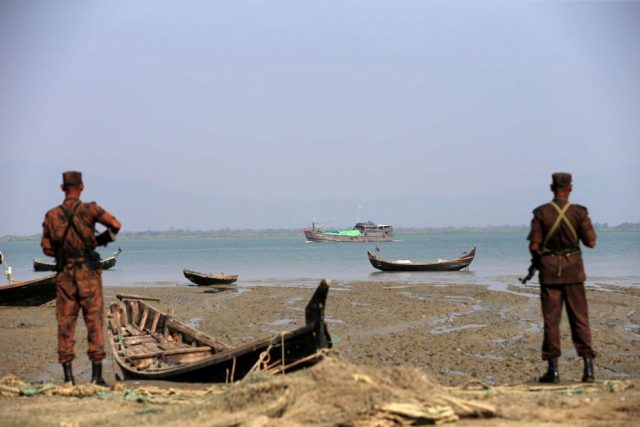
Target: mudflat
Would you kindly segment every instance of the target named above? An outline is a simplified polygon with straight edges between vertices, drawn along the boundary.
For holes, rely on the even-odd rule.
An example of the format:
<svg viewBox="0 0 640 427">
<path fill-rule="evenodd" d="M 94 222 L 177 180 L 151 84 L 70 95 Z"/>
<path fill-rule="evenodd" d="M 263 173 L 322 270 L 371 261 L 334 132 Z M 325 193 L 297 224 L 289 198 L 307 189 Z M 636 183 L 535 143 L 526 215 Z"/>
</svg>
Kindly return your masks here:
<svg viewBox="0 0 640 427">
<path fill-rule="evenodd" d="M 325 310 L 325 319 L 333 339 L 332 359 L 368 370 L 408 369 L 426 377 L 455 394 L 479 398 L 496 406 L 498 418 L 458 421 L 463 425 L 627 425 L 631 421 L 640 421 L 640 303 L 640 289 L 625 287 L 588 287 L 587 293 L 594 343 L 599 356 L 595 359 L 597 387 L 589 391 L 567 392 L 581 379 L 582 365 L 573 348 L 567 318 L 563 316 L 563 355 L 559 363 L 563 388 L 521 393 L 516 391 L 536 384 L 535 379 L 546 368 L 540 357 L 542 326 L 537 286 L 513 285 L 505 291 L 495 291 L 479 285 L 451 285 L 407 284 L 390 280 L 386 282 L 332 282 Z M 201 287 L 105 287 L 105 303 L 114 302 L 116 293 L 133 293 L 158 298 L 160 302 L 151 304 L 164 310 L 173 309 L 176 317 L 204 332 L 236 345 L 303 325 L 305 305 L 313 293 L 315 283 L 308 282 L 305 287 L 275 286 L 240 287 L 236 290 L 212 293 Z M 52 303 L 37 307 L 0 307 L 0 377 L 12 374 L 27 382 L 62 381 L 62 372 L 57 362 L 55 309 Z M 113 398 L 83 398 L 41 397 L 0 398 L 0 408 L 4 415 L 1 425 L 60 425 L 65 421 L 83 424 L 157 425 L 165 422 L 171 404 L 156 411 L 152 403 L 138 404 Z M 184 423 L 194 425 L 231 425 L 257 423 L 261 425 L 307 425 L 316 423 L 283 410 L 276 416 L 271 413 L 255 413 L 249 418 L 204 418 L 181 413 Z M 76 357 L 74 371 L 79 382 L 88 382 L 90 375 L 90 364 L 86 356 L 86 330 L 80 318 L 76 335 Z M 113 384 L 115 374 L 109 354 L 105 362 L 105 379 Z M 317 423 L 325 425 L 341 422 L 359 424 L 357 419 L 331 420 L 330 416 Z M 129 380 L 123 386 L 131 388 L 149 385 Z M 106 415 L 102 418 L 96 415 L 96 407 L 103 407 Z M 193 413 L 200 414 L 212 405 L 203 405 Z M 500 393 L 476 392 L 478 387 L 482 390 L 504 390 Z M 182 387 L 161 382 L 160 387 Z M 210 385 L 191 385 L 191 389 L 200 387 L 205 389 Z"/>
</svg>

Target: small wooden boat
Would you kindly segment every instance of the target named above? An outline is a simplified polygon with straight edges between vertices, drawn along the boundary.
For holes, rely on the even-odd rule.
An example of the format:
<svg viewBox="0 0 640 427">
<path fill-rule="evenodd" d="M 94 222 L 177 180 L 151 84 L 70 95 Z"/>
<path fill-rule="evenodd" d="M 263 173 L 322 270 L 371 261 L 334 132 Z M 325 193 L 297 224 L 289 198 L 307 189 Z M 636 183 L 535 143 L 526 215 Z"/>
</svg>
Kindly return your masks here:
<svg viewBox="0 0 640 427">
<path fill-rule="evenodd" d="M 117 295 L 120 301 L 111 304 L 108 317 L 108 337 L 114 358 L 122 373 L 124 379 L 149 379 L 188 382 L 231 382 L 239 380 L 252 371 L 264 371 L 281 373 L 312 364 L 321 357 L 320 349 L 331 347 L 331 340 L 324 321 L 324 310 L 328 289 L 327 283 L 323 280 L 317 288 L 305 310 L 305 326 L 294 330 L 234 347 L 199 331 L 147 304 L 144 300 L 154 300 L 134 295 Z"/>
<path fill-rule="evenodd" d="M 102 269 L 105 270 L 109 269 L 115 266 L 119 255 L 122 251 L 121 247 L 118 247 L 117 251 L 114 252 L 112 256 L 107 258 L 103 260 L 101 260 L 102 265 Z"/>
<path fill-rule="evenodd" d="M 472 250 L 464 253 L 459 258 L 445 260 L 441 259 L 433 262 L 413 262 L 409 260 L 388 260 L 377 256 L 369 251 L 367 252 L 369 260 L 373 267 L 383 271 L 457 271 L 468 267 L 474 259 L 476 251 L 475 245 Z"/>
<path fill-rule="evenodd" d="M 56 271 L 56 267 L 55 262 L 43 259 L 33 258 L 33 265 L 34 271 Z M 115 266 L 118 257 L 122 250 L 119 246 L 118 249 L 112 256 L 105 259 L 101 261 L 101 266 L 103 270 L 109 269 Z"/>
<path fill-rule="evenodd" d="M 55 299 L 56 294 L 55 275 L 48 276 L 28 281 L 17 282 L 4 286 L 0 286 L 0 305 L 5 306 L 29 306 L 40 305 Z"/>
<path fill-rule="evenodd" d="M 224 273 L 216 274 L 212 274 L 202 273 L 186 269 L 183 269 L 183 273 L 186 278 L 192 282 L 200 286 L 205 286 L 219 284 L 230 284 L 236 282 L 239 276 L 237 275 L 225 275 Z"/>
</svg>

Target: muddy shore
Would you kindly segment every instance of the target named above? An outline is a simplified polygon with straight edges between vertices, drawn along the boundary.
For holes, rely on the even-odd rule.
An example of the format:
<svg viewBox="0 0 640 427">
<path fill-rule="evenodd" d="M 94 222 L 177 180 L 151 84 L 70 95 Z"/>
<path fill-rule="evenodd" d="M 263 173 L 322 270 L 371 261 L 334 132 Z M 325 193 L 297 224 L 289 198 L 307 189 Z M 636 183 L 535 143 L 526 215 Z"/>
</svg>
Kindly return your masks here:
<svg viewBox="0 0 640 427">
<path fill-rule="evenodd" d="M 357 365 L 373 367 L 409 366 L 418 370 L 443 386 L 463 386 L 474 381 L 496 386 L 532 383 L 545 367 L 540 359 L 541 321 L 537 286 L 511 286 L 507 292 L 494 291 L 480 285 L 451 285 L 407 284 L 389 281 L 384 283 L 356 282 L 332 282 L 326 307 L 326 321 L 334 342 L 335 357 Z M 202 331 L 236 345 L 304 324 L 304 308 L 313 291 L 313 286 L 303 287 L 264 286 L 207 294 L 200 287 L 105 287 L 106 304 L 115 300 L 115 293 L 135 293 L 162 299 L 156 305 L 165 310 L 173 308 L 176 316 Z M 597 380 L 637 380 L 640 375 L 640 289 L 621 287 L 587 288 L 595 348 L 599 355 L 595 362 Z M 3 356 L 0 377 L 11 373 L 28 382 L 61 381 L 61 369 L 57 362 L 55 311 L 52 303 L 37 307 L 0 307 L 0 351 Z M 565 315 L 562 330 L 563 356 L 560 363 L 563 385 L 578 382 L 581 376 L 581 361 L 573 351 L 567 319 Z M 80 381 L 89 381 L 90 365 L 86 355 L 85 330 L 81 320 L 78 325 L 74 369 Z M 105 378 L 113 383 L 114 374 L 110 355 L 105 361 Z M 627 396 L 638 404 L 638 392 Z M 3 411 L 11 406 L 0 400 Z"/>
</svg>

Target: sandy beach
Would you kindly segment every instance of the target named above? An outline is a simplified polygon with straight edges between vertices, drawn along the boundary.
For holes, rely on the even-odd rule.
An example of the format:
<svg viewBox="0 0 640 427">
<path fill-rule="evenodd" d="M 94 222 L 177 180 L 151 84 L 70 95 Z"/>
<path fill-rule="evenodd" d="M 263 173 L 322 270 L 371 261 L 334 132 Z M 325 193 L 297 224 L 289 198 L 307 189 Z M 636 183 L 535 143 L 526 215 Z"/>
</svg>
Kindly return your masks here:
<svg viewBox="0 0 640 427">
<path fill-rule="evenodd" d="M 452 285 L 406 284 L 391 281 L 382 283 L 358 282 L 332 282 L 326 308 L 326 320 L 335 345 L 330 358 L 369 370 L 409 369 L 424 375 L 439 384 L 462 394 L 465 386 L 481 384 L 484 389 L 533 385 L 545 366 L 540 359 L 541 323 L 537 286 L 512 286 L 505 292 L 490 290 L 480 285 Z M 458 421 L 462 425 L 606 425 L 629 425 L 630 420 L 640 421 L 640 314 L 640 289 L 612 286 L 587 289 L 596 352 L 596 378 L 601 390 L 590 394 L 546 393 L 527 393 L 515 400 L 499 393 L 488 400 L 497 408 L 498 418 Z M 114 302 L 116 293 L 135 293 L 162 299 L 156 305 L 164 309 L 174 308 L 176 316 L 203 331 L 233 344 L 239 344 L 304 324 L 304 308 L 314 288 L 263 286 L 208 294 L 200 287 L 169 288 L 150 285 L 127 288 L 105 286 L 106 303 Z M 57 361 L 55 311 L 51 303 L 42 306 L 23 308 L 1 307 L 0 348 L 3 356 L 0 377 L 12 374 L 27 382 L 61 381 L 62 373 Z M 115 424 L 157 425 L 165 422 L 161 415 L 144 410 L 144 405 L 110 399 L 45 397 L 29 398 L 0 398 L 4 425 L 62 425 L 69 420 L 77 425 Z M 572 347 L 567 319 L 563 317 L 563 356 L 560 362 L 562 385 L 572 386 L 580 382 L 582 364 Z M 182 414 L 190 425 L 245 425 L 261 420 L 259 425 L 304 425 L 316 423 L 285 413 L 275 418 L 258 414 L 239 423 L 218 419 L 219 424 Z M 85 329 L 80 320 L 76 336 L 76 359 L 74 363 L 75 376 L 82 382 L 89 381 L 90 365 L 86 356 Z M 105 377 L 111 384 L 115 381 L 109 355 L 105 361 Z M 104 406 L 104 418 L 97 417 L 91 408 Z M 326 426 L 344 420 L 325 420 L 318 423 Z M 123 387 L 138 387 L 140 383 L 131 381 Z M 356 420 L 346 420 L 356 426 Z"/>
</svg>

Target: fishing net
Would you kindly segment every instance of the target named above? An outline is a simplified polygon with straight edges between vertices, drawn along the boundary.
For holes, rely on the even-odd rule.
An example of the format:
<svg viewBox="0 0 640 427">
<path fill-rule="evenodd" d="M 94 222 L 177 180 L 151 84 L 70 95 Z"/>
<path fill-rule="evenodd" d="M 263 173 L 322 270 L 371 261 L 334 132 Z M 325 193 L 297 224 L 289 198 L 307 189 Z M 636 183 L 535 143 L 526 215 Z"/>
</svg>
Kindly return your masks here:
<svg viewBox="0 0 640 427">
<path fill-rule="evenodd" d="M 28 384 L 10 375 L 0 379 L 0 395 L 5 396 L 21 396 L 108 397 L 121 396 L 124 401 L 157 404 L 182 404 L 172 411 L 173 416 L 194 425 L 230 425 L 252 423 L 259 419 L 267 423 L 284 422 L 303 425 L 320 423 L 362 425 L 410 425 L 416 423 L 438 423 L 454 421 L 462 417 L 492 416 L 496 411 L 493 407 L 483 403 L 458 399 L 419 371 L 408 367 L 386 367 L 382 368 L 358 366 L 333 357 L 328 357 L 312 368 L 292 374 L 275 376 L 271 371 L 256 371 L 241 381 L 227 385 L 213 385 L 198 390 L 149 386 L 130 389 L 123 383 L 116 383 L 110 388 L 89 384 L 78 385 Z"/>
</svg>

